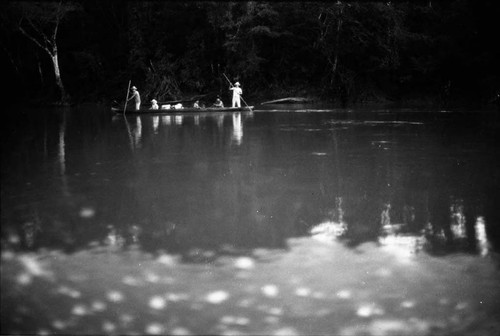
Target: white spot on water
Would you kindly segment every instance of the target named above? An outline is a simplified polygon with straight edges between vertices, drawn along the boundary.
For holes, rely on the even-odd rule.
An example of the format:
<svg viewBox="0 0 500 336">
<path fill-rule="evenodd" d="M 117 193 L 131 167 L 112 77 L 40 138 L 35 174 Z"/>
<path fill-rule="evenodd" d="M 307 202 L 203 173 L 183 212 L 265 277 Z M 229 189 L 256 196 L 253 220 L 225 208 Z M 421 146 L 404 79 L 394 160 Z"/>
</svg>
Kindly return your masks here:
<svg viewBox="0 0 500 336">
<path fill-rule="evenodd" d="M 157 258 L 157 262 L 158 262 L 167 266 L 175 266 L 176 264 L 176 260 L 173 256 L 165 254 L 163 254 Z"/>
<path fill-rule="evenodd" d="M 232 324 L 244 326 L 242 325 L 248 325 L 250 322 L 250 320 L 246 317 L 239 316 L 237 317 L 229 315 L 226 315 L 221 318 L 220 322 L 224 324 Z"/>
<path fill-rule="evenodd" d="M 107 294 L 107 299 L 112 302 L 119 302 L 123 301 L 124 297 L 124 296 L 121 292 L 117 291 L 109 291 Z"/>
<path fill-rule="evenodd" d="M 240 317 L 242 316 L 238 317 L 237 316 L 235 323 L 238 325 L 248 325 L 250 323 L 250 319 L 246 317 Z"/>
<path fill-rule="evenodd" d="M 369 328 L 372 335 L 388 335 L 407 334 L 408 328 L 407 324 L 402 321 L 396 320 L 377 320 L 372 322 Z"/>
<path fill-rule="evenodd" d="M 66 323 L 63 323 L 65 322 L 58 320 L 56 320 L 52 322 L 52 326 L 56 329 L 61 330 L 66 328 Z"/>
<path fill-rule="evenodd" d="M 219 304 L 225 301 L 229 298 L 229 294 L 225 291 L 219 290 L 221 291 L 217 291 L 209 293 L 206 297 L 206 301 L 213 304 Z"/>
<path fill-rule="evenodd" d="M 80 298 L 81 296 L 81 292 L 78 292 L 80 291 L 64 286 L 62 286 L 58 288 L 57 292 L 60 294 L 66 295 L 72 298 Z"/>
<path fill-rule="evenodd" d="M 301 287 L 296 289 L 295 293 L 297 296 L 306 297 L 310 295 L 311 294 L 311 290 L 309 288 L 303 287 Z"/>
<path fill-rule="evenodd" d="M 252 269 L 255 267 L 255 263 L 253 259 L 248 257 L 241 257 L 237 259 L 234 264 L 236 268 L 249 270 L 247 269 Z"/>
<path fill-rule="evenodd" d="M 147 273 L 146 272 L 145 277 L 148 282 L 155 283 L 157 283 L 160 279 L 160 278 L 157 274 L 153 273 Z"/>
<path fill-rule="evenodd" d="M 279 316 L 283 315 L 283 309 L 278 307 L 274 307 L 269 309 L 269 313 L 273 315 L 277 315 Z"/>
<path fill-rule="evenodd" d="M 131 276 L 127 275 L 122 280 L 123 283 L 128 285 L 131 286 L 138 286 L 140 283 L 141 282 L 137 279 Z"/>
<path fill-rule="evenodd" d="M 160 335 L 165 333 L 165 329 L 162 324 L 158 323 L 150 323 L 146 328 L 145 330 L 147 334 L 154 335 Z"/>
<path fill-rule="evenodd" d="M 375 304 L 362 304 L 358 309 L 356 313 L 358 316 L 363 317 L 369 317 L 375 315 L 382 315 L 384 314 L 384 310 L 382 308 Z"/>
<path fill-rule="evenodd" d="M 352 295 L 351 291 L 347 290 L 341 290 L 336 293 L 336 296 L 341 299 L 348 299 L 352 297 Z"/>
<path fill-rule="evenodd" d="M 164 309 L 166 306 L 166 300 L 163 298 L 159 296 L 155 296 L 151 298 L 149 302 L 149 306 L 154 309 Z"/>
<path fill-rule="evenodd" d="M 10 243 L 14 245 L 17 245 L 20 241 L 20 237 L 18 235 L 14 234 L 10 234 L 8 237 L 9 244 Z"/>
<path fill-rule="evenodd" d="M 273 332 L 272 335 L 277 336 L 294 336 L 299 335 L 299 334 L 295 328 L 291 327 L 284 327 Z"/>
<path fill-rule="evenodd" d="M 21 256 L 19 259 L 26 269 L 27 272 L 35 276 L 39 276 L 48 275 L 48 272 L 44 270 L 42 266 L 38 260 L 34 257 L 25 255 L 26 256 Z"/>
<path fill-rule="evenodd" d="M 415 302 L 414 301 L 406 300 L 401 303 L 401 307 L 406 308 L 413 308 L 415 306 Z"/>
<path fill-rule="evenodd" d="M 106 308 L 106 304 L 104 302 L 100 301 L 94 301 L 91 305 L 92 310 L 97 312 L 104 311 Z"/>
<path fill-rule="evenodd" d="M 83 305 L 75 305 L 72 310 L 72 314 L 79 316 L 82 316 L 87 314 L 88 313 L 88 309 Z"/>
<path fill-rule="evenodd" d="M 113 323 L 108 321 L 104 321 L 102 325 L 102 330 L 107 333 L 111 333 L 115 331 L 116 329 L 116 325 Z"/>
<path fill-rule="evenodd" d="M 181 336 L 188 335 L 192 335 L 192 333 L 187 329 L 183 327 L 175 327 L 171 332 L 172 335 Z"/>
<path fill-rule="evenodd" d="M 130 314 L 125 313 L 121 315 L 120 315 L 119 319 L 121 323 L 122 327 L 128 328 L 130 325 L 130 323 L 134 321 L 134 316 Z"/>
<path fill-rule="evenodd" d="M 1 255 L 1 259 L 4 260 L 13 260 L 15 255 L 14 254 L 12 251 L 2 251 Z"/>
<path fill-rule="evenodd" d="M 278 295 L 279 291 L 278 287 L 275 285 L 266 285 L 261 288 L 262 293 L 266 296 L 271 297 L 275 297 Z"/>
<path fill-rule="evenodd" d="M 31 284 L 32 280 L 32 276 L 30 274 L 26 273 L 22 273 L 18 275 L 16 279 L 17 283 L 24 286 Z"/>
<path fill-rule="evenodd" d="M 89 207 L 85 207 L 81 209 L 79 215 L 83 218 L 90 218 L 94 217 L 95 213 L 95 209 Z"/>
<path fill-rule="evenodd" d="M 226 316 L 223 316 L 220 320 L 221 323 L 226 324 L 234 324 L 236 319 L 234 316 L 228 315 L 224 315 Z"/>
<path fill-rule="evenodd" d="M 181 294 L 173 293 L 168 293 L 167 296 L 167 300 L 174 302 L 177 302 L 183 300 L 187 300 L 189 299 L 189 295 L 185 293 L 179 293 Z"/>
</svg>

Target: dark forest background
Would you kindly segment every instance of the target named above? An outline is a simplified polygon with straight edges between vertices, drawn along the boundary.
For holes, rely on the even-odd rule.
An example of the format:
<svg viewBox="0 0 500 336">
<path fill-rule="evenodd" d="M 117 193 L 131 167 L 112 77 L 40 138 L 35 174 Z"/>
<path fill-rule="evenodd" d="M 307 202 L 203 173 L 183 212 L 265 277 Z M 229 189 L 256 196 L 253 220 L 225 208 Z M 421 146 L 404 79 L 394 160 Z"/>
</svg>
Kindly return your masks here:
<svg viewBox="0 0 500 336">
<path fill-rule="evenodd" d="M 242 83 L 246 100 L 254 104 L 262 100 L 294 96 L 306 96 L 343 104 L 374 102 L 471 103 L 487 104 L 500 91 L 498 37 L 500 23 L 497 0 L 413 1 L 367 2 L 363 1 L 291 2 L 238 1 L 234 2 L 192 1 L 154 1 L 88 0 L 82 1 L 5 2 L 1 5 L 0 52 L 5 100 L 14 103 L 21 101 L 43 101 L 100 102 L 125 99 L 129 79 L 138 88 L 145 102 L 153 98 L 163 101 L 198 95 L 222 95 L 223 99 L 229 99 L 228 84 L 223 75 Z M 60 73 L 60 83 L 54 68 L 54 54 L 57 58 Z"/>
</svg>

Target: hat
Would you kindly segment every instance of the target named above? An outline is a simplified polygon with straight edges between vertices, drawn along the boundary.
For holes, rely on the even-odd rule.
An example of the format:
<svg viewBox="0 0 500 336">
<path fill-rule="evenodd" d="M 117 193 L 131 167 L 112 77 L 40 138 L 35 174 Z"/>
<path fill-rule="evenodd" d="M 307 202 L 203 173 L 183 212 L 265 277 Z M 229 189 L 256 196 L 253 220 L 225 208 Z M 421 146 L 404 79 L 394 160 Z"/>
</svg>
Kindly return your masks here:
<svg viewBox="0 0 500 336">
<path fill-rule="evenodd" d="M 150 101 L 153 103 L 157 103 L 157 100 L 153 99 Z"/>
<path fill-rule="evenodd" d="M 240 86 L 240 84 L 241 83 L 237 82 L 233 85 L 238 86 Z"/>
<path fill-rule="evenodd" d="M 133 85 L 131 89 L 133 90 L 137 90 L 138 89 L 134 86 Z"/>
</svg>

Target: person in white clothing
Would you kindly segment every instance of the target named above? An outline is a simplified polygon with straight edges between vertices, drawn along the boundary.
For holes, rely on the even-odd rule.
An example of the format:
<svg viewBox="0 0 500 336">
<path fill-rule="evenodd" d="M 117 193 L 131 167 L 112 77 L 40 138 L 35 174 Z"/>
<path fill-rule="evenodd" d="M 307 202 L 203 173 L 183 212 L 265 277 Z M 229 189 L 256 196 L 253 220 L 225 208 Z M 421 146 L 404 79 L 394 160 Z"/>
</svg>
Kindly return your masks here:
<svg viewBox="0 0 500 336">
<path fill-rule="evenodd" d="M 132 86 L 131 91 L 132 89 L 132 94 L 130 98 L 127 100 L 129 101 L 133 99 L 134 99 L 135 103 L 135 110 L 140 110 L 141 100 L 140 95 L 136 87 L 134 86 Z"/>
<path fill-rule="evenodd" d="M 229 89 L 233 91 L 232 103 L 232 107 L 241 107 L 241 96 L 243 91 L 242 90 L 240 87 L 240 83 L 238 82 L 237 82 Z"/>
<path fill-rule="evenodd" d="M 159 108 L 157 101 L 154 99 L 150 102 L 152 103 L 151 108 L 151 109 L 156 110 L 160 109 Z"/>
</svg>

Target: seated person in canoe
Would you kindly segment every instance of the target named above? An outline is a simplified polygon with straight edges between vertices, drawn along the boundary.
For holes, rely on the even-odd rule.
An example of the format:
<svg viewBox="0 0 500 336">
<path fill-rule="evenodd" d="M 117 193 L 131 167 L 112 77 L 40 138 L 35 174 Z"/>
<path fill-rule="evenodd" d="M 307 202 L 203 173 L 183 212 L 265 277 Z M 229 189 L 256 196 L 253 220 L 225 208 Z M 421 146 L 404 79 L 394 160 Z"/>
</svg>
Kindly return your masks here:
<svg viewBox="0 0 500 336">
<path fill-rule="evenodd" d="M 222 108 L 224 108 L 224 105 L 222 101 L 218 96 L 214 104 L 213 103 L 213 107 Z"/>
<path fill-rule="evenodd" d="M 154 99 L 152 99 L 151 102 L 152 104 L 150 109 L 156 110 L 160 109 L 159 108 L 157 101 Z"/>
</svg>

